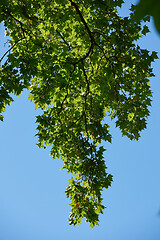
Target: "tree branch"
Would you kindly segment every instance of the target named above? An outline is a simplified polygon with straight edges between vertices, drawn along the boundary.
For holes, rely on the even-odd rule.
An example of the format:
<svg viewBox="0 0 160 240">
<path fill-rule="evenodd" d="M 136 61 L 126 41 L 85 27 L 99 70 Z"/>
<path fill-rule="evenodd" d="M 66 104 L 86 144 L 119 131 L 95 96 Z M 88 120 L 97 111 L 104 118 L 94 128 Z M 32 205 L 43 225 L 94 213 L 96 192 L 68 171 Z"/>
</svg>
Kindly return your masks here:
<svg viewBox="0 0 160 240">
<path fill-rule="evenodd" d="M 18 42 L 22 41 L 22 40 L 26 38 L 22 38 L 17 41 L 15 43 L 9 50 L 7 50 L 0 60 L 0 64 L 1 63 L 4 57 L 16 46 Z"/>
<path fill-rule="evenodd" d="M 69 50 L 71 50 L 71 47 L 65 39 L 61 33 L 57 30 L 56 31 L 58 34 L 62 39 L 67 46 L 68 46 Z"/>
<path fill-rule="evenodd" d="M 6 10 L 3 10 L 5 14 L 7 14 L 16 21 L 20 24 L 22 32 L 23 32 L 23 36 L 25 37 L 25 32 L 27 31 L 23 29 L 23 23 L 12 15 L 10 11 Z"/>
<path fill-rule="evenodd" d="M 87 53 L 86 54 L 86 55 L 76 62 L 76 64 L 83 60 L 87 58 L 93 49 L 94 43 L 95 45 L 95 40 L 92 34 L 92 33 L 89 28 L 80 10 L 79 9 L 77 4 L 71 0 L 69 0 L 71 4 L 76 10 L 79 16 L 87 31 L 90 38 L 91 44 L 91 45 Z"/>
<path fill-rule="evenodd" d="M 75 8 L 77 12 L 80 17 L 80 18 L 84 25 L 89 35 L 91 42 L 94 43 L 95 41 L 91 31 L 90 30 L 83 16 L 76 3 L 75 3 L 71 0 L 69 0 L 72 6 L 75 7 Z"/>
</svg>

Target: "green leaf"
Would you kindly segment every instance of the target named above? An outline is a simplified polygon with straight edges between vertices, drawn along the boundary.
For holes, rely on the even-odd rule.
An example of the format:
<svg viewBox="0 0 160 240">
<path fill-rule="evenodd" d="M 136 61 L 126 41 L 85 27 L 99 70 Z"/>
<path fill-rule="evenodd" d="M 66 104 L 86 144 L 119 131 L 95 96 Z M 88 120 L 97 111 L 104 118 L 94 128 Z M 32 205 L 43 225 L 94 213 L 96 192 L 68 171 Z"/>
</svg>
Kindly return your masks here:
<svg viewBox="0 0 160 240">
<path fill-rule="evenodd" d="M 144 25 L 142 30 L 142 34 L 145 35 L 149 32 L 150 32 L 148 26 Z"/>
<path fill-rule="evenodd" d="M 128 120 L 131 121 L 132 121 L 134 117 L 134 113 L 129 113 L 128 116 Z"/>
</svg>

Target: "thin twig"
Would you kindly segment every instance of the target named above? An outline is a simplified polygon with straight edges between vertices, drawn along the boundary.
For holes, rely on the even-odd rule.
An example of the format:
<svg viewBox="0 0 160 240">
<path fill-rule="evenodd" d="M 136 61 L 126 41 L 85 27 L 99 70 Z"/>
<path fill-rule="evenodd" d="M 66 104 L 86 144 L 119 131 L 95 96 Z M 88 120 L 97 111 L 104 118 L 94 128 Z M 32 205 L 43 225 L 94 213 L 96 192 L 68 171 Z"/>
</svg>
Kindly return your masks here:
<svg viewBox="0 0 160 240">
<path fill-rule="evenodd" d="M 71 47 L 65 39 L 61 33 L 57 30 L 56 31 L 58 34 L 62 39 L 67 46 L 68 46 L 69 50 L 71 50 Z"/>
<path fill-rule="evenodd" d="M 0 64 L 1 63 L 4 57 L 17 45 L 17 43 L 25 39 L 26 38 L 22 38 L 17 41 L 15 43 L 9 50 L 7 50 L 0 60 Z"/>
</svg>

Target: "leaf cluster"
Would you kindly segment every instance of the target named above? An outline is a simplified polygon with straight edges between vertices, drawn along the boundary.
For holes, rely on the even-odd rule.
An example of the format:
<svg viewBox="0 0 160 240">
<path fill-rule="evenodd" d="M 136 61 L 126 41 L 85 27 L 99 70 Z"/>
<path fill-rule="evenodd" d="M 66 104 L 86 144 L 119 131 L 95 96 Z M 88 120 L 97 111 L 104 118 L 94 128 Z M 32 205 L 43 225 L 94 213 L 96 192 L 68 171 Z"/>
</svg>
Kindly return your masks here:
<svg viewBox="0 0 160 240">
<path fill-rule="evenodd" d="M 25 87 L 30 91 L 29 99 L 35 103 L 35 107 L 40 109 L 44 112 L 37 117 L 37 131 L 38 141 L 37 145 L 44 148 L 48 145 L 52 145 L 51 154 L 53 159 L 62 157 L 64 164 L 63 168 L 73 175 L 66 190 L 67 197 L 71 199 L 71 212 L 68 223 L 75 225 L 80 223 L 83 217 L 93 226 L 99 223 L 99 215 L 105 208 L 102 202 L 102 190 L 111 186 L 112 175 L 108 174 L 103 155 L 105 150 L 102 145 L 102 141 L 111 142 L 111 135 L 109 131 L 108 118 L 115 119 L 116 126 L 120 128 L 123 136 L 138 140 L 141 132 L 146 126 L 146 121 L 149 114 L 148 108 L 151 104 L 151 98 L 152 94 L 150 89 L 149 78 L 153 76 L 151 64 L 157 57 L 155 52 L 151 53 L 139 47 L 135 42 L 146 32 L 139 23 L 133 23 L 130 17 L 123 18 L 119 16 L 116 7 L 121 5 L 123 1 L 69 0 L 60 0 L 56 1 L 42 0 L 38 1 L 30 0 L 6 0 L 5 3 L 0 3 L 1 18 L 4 22 L 7 35 L 10 39 L 10 48 L 7 54 L 7 60 L 2 65 L 0 71 L 0 111 L 4 111 L 6 105 L 12 102 L 11 94 L 19 95 Z"/>
</svg>

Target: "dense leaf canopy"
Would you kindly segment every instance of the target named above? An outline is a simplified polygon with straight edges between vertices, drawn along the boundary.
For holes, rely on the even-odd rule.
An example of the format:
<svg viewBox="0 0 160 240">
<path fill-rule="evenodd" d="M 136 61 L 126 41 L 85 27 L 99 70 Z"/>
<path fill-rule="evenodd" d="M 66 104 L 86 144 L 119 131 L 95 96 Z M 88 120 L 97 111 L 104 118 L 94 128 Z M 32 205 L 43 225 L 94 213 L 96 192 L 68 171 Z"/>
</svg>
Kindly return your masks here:
<svg viewBox="0 0 160 240">
<path fill-rule="evenodd" d="M 44 112 L 37 117 L 37 126 L 38 147 L 52 146 L 51 153 L 53 159 L 62 157 L 64 164 L 64 168 L 73 175 L 66 190 L 67 197 L 71 198 L 71 212 L 68 223 L 75 225 L 83 218 L 93 226 L 99 222 L 99 213 L 103 213 L 104 207 L 102 203 L 102 190 L 111 186 L 112 175 L 108 174 L 103 155 L 105 150 L 102 144 L 102 140 L 112 142 L 107 119 L 115 119 L 116 126 L 120 128 L 122 135 L 126 135 L 130 139 L 139 139 L 140 133 L 146 126 L 146 121 L 149 114 L 148 108 L 151 104 L 151 95 L 149 77 L 153 76 L 151 64 L 157 56 L 155 52 L 150 53 L 145 49 L 141 49 L 135 42 L 148 32 L 148 28 L 132 21 L 132 15 L 123 18 L 119 16 L 116 8 L 121 6 L 122 1 L 96 0 L 38 0 L 6 0 L 0 2 L 0 21 L 4 22 L 6 34 L 9 38 L 9 49 L 1 58 L 0 81 L 0 112 L 4 111 L 6 106 L 13 101 L 12 94 L 19 95 L 25 89 L 29 90 L 29 99 L 35 103 L 35 107 L 40 109 Z M 0 119 L 4 120 L 2 114 Z"/>
</svg>

